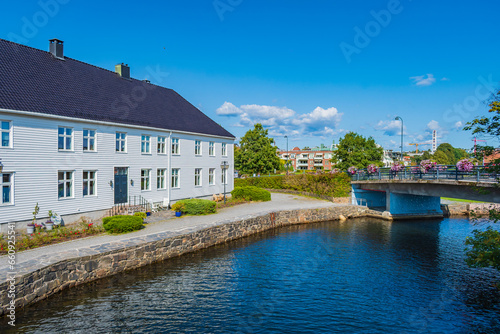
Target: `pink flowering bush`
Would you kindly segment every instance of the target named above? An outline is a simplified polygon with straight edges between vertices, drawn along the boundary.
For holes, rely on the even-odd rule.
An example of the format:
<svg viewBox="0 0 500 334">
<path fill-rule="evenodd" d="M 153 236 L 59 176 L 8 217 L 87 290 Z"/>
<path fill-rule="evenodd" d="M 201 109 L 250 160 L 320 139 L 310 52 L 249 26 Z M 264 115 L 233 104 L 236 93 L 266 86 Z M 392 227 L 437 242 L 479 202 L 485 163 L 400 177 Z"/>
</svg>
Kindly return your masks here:
<svg viewBox="0 0 500 334">
<path fill-rule="evenodd" d="M 394 163 L 391 167 L 391 171 L 395 173 L 397 173 L 403 170 L 404 166 L 401 163 L 398 162 Z"/>
<path fill-rule="evenodd" d="M 427 173 L 427 172 L 436 168 L 437 164 L 436 162 L 429 160 L 422 160 L 420 163 L 420 169 L 422 173 Z"/>
<path fill-rule="evenodd" d="M 348 171 L 348 173 L 352 175 L 356 174 L 356 173 L 358 169 L 354 166 L 350 166 L 352 167 L 349 167 L 347 171 Z"/>
<path fill-rule="evenodd" d="M 367 166 L 367 170 L 368 174 L 374 174 L 378 172 L 378 167 L 373 164 L 371 164 Z"/>
<path fill-rule="evenodd" d="M 473 170 L 474 166 L 472 162 L 470 160 L 466 159 L 461 159 L 463 160 L 458 161 L 456 165 L 457 169 L 460 171 L 465 172 L 469 172 Z"/>
</svg>

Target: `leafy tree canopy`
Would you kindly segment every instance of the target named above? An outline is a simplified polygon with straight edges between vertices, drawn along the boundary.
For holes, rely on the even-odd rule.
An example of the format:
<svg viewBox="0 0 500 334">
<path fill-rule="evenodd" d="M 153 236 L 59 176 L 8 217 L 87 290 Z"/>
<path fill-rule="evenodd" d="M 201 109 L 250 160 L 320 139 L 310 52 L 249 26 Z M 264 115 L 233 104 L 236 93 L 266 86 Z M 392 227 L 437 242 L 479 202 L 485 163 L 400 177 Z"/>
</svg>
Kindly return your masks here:
<svg viewBox="0 0 500 334">
<path fill-rule="evenodd" d="M 466 261 L 469 266 L 474 267 L 490 267 L 500 271 L 500 233 L 490 227 L 485 231 L 474 230 L 472 236 L 467 238 L 466 243 L 468 247 Z M 489 108 L 489 116 L 476 117 L 473 121 L 466 123 L 464 131 L 472 131 L 472 134 L 486 135 L 498 141 L 500 133 L 500 91 L 493 95 Z M 482 146 L 478 145 L 477 150 L 476 157 L 482 160 L 483 156 L 491 155 L 496 149 L 491 146 Z M 489 218 L 496 223 L 500 220 L 500 212 L 492 208 L 489 213 Z M 500 160 L 495 158 L 493 168 L 498 171 Z"/>
<path fill-rule="evenodd" d="M 365 168 L 370 164 L 374 164 L 378 166 L 382 166 L 382 161 L 383 151 L 382 147 L 378 147 L 372 137 L 366 138 L 354 132 L 350 132 L 340 139 L 338 146 L 331 161 L 336 164 L 336 168 L 343 170 L 347 170 L 351 166 L 355 166 L 358 168 Z"/>
<path fill-rule="evenodd" d="M 280 169 L 280 160 L 276 153 L 277 148 L 274 145 L 274 140 L 268 137 L 268 130 L 263 128 L 262 124 L 258 123 L 241 138 L 240 143 L 240 149 L 238 153 L 235 153 L 235 168 L 244 174 L 261 173 L 263 174 L 273 172 Z"/>
</svg>

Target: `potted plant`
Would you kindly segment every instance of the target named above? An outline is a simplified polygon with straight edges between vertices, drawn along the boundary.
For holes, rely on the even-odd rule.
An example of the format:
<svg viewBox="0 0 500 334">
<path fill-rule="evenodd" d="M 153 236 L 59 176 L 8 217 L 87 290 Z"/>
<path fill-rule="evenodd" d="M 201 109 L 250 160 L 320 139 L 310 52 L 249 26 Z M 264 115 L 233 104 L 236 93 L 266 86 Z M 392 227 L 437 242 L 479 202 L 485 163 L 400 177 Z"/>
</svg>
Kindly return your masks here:
<svg viewBox="0 0 500 334">
<path fill-rule="evenodd" d="M 47 221 L 45 222 L 45 226 L 47 230 L 52 230 L 53 228 L 54 222 L 52 221 L 52 217 L 55 217 L 56 213 L 55 213 L 51 210 L 48 211 L 48 216 L 49 216 Z"/>
<path fill-rule="evenodd" d="M 176 212 L 175 213 L 176 217 L 180 217 L 181 216 L 183 211 L 185 208 L 184 204 L 179 202 L 177 202 L 172 205 L 172 210 Z"/>
<path fill-rule="evenodd" d="M 32 222 L 27 224 L 27 234 L 33 234 L 35 230 L 35 223 L 37 218 L 36 217 L 39 212 L 39 207 L 37 202 L 36 205 L 34 209 Z"/>
</svg>

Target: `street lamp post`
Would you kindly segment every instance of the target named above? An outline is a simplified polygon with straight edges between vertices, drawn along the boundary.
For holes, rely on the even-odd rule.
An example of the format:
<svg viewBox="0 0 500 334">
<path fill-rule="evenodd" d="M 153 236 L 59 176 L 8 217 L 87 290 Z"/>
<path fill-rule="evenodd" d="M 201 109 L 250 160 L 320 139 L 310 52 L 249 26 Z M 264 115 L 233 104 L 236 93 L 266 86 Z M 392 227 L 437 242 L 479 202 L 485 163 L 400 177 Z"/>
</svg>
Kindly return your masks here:
<svg viewBox="0 0 500 334">
<path fill-rule="evenodd" d="M 401 160 L 403 163 L 403 135 L 404 137 L 403 132 L 403 120 L 400 116 L 396 116 L 395 120 L 400 120 L 401 122 Z"/>
<path fill-rule="evenodd" d="M 288 166 L 290 155 L 289 157 L 288 148 L 288 136 L 285 135 L 284 138 L 286 138 L 286 151 L 287 155 L 286 166 L 286 171 L 287 177 L 289 173 L 288 172 Z"/>
<path fill-rule="evenodd" d="M 229 167 L 229 165 L 227 161 L 223 161 L 221 164 L 222 174 L 223 172 L 222 176 L 224 187 L 224 204 L 226 204 L 226 192 L 227 174 L 227 170 Z"/>
</svg>

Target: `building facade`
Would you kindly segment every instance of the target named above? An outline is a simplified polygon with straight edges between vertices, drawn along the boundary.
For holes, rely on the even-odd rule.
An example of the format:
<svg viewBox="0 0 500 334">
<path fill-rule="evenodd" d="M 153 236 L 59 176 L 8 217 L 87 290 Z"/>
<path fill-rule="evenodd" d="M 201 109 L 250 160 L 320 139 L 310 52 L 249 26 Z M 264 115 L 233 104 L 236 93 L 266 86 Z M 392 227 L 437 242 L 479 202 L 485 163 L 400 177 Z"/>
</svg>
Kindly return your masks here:
<svg viewBox="0 0 500 334">
<path fill-rule="evenodd" d="M 294 170 L 332 170 L 334 165 L 329 161 L 333 158 L 333 154 L 331 150 L 302 150 L 296 146 L 293 150 L 289 151 L 279 151 L 280 158 L 288 162 L 290 167 Z"/>
<path fill-rule="evenodd" d="M 0 224 L 31 220 L 34 207 L 38 203 L 40 210 L 39 218 L 46 217 L 49 209 L 64 217 L 76 219 L 79 215 L 102 214 L 114 205 L 131 202 L 133 198 L 142 198 L 149 202 L 167 203 L 186 198 L 206 197 L 233 189 L 234 162 L 233 153 L 234 136 L 221 127 L 172 90 L 130 78 L 128 65 L 119 64 L 114 72 L 64 57 L 61 41 L 52 40 L 50 44 L 51 53 L 0 40 L 0 107 L 1 143 L 0 147 L 2 191 L 0 206 Z M 224 171 L 220 165 L 226 161 L 230 167 Z"/>
</svg>

